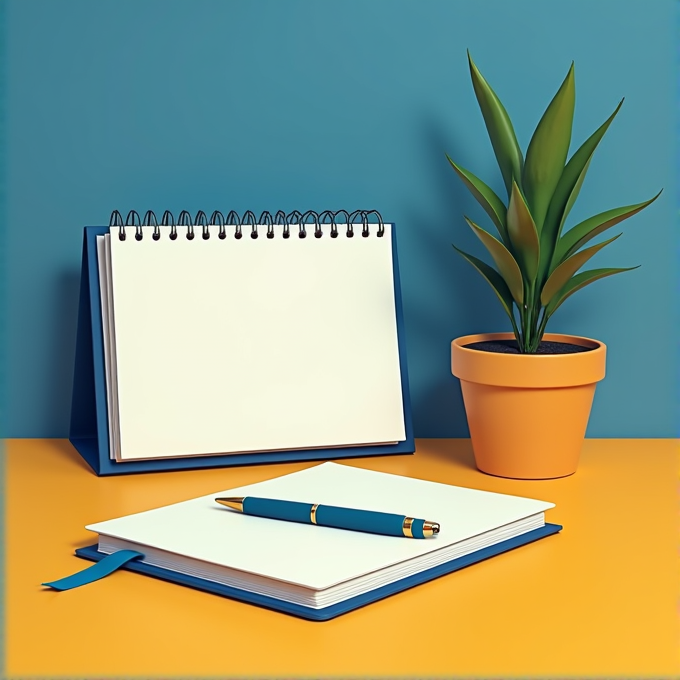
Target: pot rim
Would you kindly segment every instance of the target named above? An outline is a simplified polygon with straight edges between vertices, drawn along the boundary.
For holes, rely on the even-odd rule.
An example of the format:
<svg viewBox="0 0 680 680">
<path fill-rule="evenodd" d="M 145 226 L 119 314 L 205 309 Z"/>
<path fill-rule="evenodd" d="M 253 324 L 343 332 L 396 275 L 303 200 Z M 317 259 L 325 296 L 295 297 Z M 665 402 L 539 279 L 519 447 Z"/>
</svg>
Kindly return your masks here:
<svg viewBox="0 0 680 680">
<path fill-rule="evenodd" d="M 488 352 L 464 347 L 463 345 L 487 340 L 510 339 L 514 338 L 514 333 L 488 333 L 464 336 L 457 338 L 451 342 L 451 370 L 453 375 L 464 381 L 497 386 L 521 388 L 545 388 L 568 387 L 595 383 L 605 378 L 607 349 L 605 344 L 599 341 L 579 336 L 554 333 L 546 333 L 543 339 L 571 343 L 589 347 L 592 351 L 561 354 L 515 354 Z"/>
<path fill-rule="evenodd" d="M 500 340 L 515 339 L 514 333 L 508 332 L 495 332 L 491 333 L 480 333 L 457 337 L 452 342 L 458 351 L 469 353 L 479 353 L 484 351 L 479 349 L 464 347 L 468 344 L 493 340 Z M 591 348 L 589 354 L 606 352 L 606 346 L 603 342 L 589 337 L 558 333 L 545 333 L 542 339 L 579 345 Z M 508 358 L 528 360 L 549 360 L 557 357 L 562 359 L 572 356 L 577 357 L 584 353 L 538 354 L 514 354 L 508 353 L 502 355 Z"/>
</svg>

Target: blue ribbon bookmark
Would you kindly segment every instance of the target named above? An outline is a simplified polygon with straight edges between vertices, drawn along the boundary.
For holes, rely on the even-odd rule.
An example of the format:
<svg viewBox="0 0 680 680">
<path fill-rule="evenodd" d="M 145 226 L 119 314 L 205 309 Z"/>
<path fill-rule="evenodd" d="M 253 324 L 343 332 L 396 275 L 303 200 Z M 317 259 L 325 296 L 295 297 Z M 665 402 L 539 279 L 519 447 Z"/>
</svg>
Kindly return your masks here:
<svg viewBox="0 0 680 680">
<path fill-rule="evenodd" d="M 145 557 L 142 553 L 130 550 L 120 550 L 103 558 L 99 561 L 81 571 L 64 578 L 48 583 L 42 583 L 41 585 L 60 591 L 68 590 L 88 584 L 105 577 L 117 570 L 128 562 Z"/>
</svg>

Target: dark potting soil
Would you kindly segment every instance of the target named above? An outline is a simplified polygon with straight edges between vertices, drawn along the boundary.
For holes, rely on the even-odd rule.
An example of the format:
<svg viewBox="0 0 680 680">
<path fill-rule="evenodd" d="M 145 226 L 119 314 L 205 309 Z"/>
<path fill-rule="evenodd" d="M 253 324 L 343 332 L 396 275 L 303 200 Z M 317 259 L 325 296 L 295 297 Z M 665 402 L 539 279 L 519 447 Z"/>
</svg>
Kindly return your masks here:
<svg viewBox="0 0 680 680">
<path fill-rule="evenodd" d="M 520 354 L 519 346 L 516 340 L 500 340 L 477 342 L 466 345 L 464 347 L 481 351 L 499 353 Z M 549 341 L 541 341 L 537 350 L 536 354 L 548 355 L 577 353 L 590 351 L 594 348 L 568 343 Z"/>
</svg>

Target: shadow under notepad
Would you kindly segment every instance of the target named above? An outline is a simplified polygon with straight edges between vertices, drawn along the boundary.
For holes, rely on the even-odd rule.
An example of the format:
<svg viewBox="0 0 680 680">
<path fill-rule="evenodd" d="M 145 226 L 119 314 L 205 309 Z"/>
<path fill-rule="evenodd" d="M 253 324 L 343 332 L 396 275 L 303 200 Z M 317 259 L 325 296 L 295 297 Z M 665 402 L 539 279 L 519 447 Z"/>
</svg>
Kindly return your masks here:
<svg viewBox="0 0 680 680">
<path fill-rule="evenodd" d="M 68 439 L 56 439 L 50 441 L 50 454 L 70 467 L 73 466 L 88 472 L 94 474 L 93 470 L 79 454 L 75 448 Z"/>
<path fill-rule="evenodd" d="M 416 440 L 416 456 L 418 451 L 427 448 L 428 459 L 473 470 L 477 470 L 471 443 L 469 439 L 426 439 L 420 438 Z"/>
</svg>

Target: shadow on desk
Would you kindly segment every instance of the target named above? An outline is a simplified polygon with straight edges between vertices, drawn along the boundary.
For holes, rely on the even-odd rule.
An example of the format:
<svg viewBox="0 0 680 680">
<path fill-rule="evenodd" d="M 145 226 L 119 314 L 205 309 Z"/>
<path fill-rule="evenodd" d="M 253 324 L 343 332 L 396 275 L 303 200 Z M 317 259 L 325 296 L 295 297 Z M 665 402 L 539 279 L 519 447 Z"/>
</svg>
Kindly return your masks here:
<svg viewBox="0 0 680 680">
<path fill-rule="evenodd" d="M 471 443 L 469 439 L 416 439 L 416 455 L 419 450 L 427 452 L 428 459 L 459 468 L 464 468 L 468 470 L 477 470 Z"/>
<path fill-rule="evenodd" d="M 50 439 L 45 441 L 49 448 L 49 455 L 58 459 L 61 464 L 66 464 L 67 468 L 75 467 L 93 475 L 95 474 L 93 470 L 81 456 L 68 439 Z"/>
</svg>

